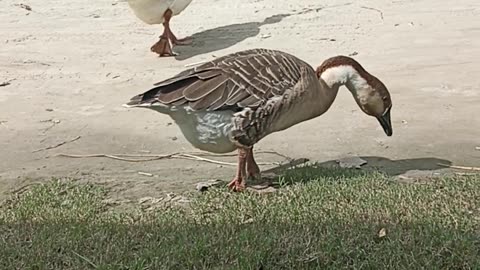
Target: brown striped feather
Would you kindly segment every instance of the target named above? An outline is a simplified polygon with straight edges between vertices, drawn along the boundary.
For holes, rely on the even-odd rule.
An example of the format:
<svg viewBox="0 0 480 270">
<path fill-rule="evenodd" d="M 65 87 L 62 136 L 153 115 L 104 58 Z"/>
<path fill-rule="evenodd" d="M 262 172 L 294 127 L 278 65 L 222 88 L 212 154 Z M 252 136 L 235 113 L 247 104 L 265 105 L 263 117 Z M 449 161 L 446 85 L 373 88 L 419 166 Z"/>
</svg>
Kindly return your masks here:
<svg viewBox="0 0 480 270">
<path fill-rule="evenodd" d="M 216 87 L 214 91 L 210 92 L 208 95 L 203 98 L 199 99 L 194 102 L 190 102 L 189 104 L 193 110 L 205 110 L 219 99 L 221 98 L 224 92 L 224 89 L 220 87 Z"/>
<path fill-rule="evenodd" d="M 192 85 L 188 87 L 183 91 L 183 97 L 189 101 L 196 101 L 206 97 L 212 92 L 219 88 L 224 88 L 224 84 L 227 79 L 225 76 L 217 76 L 211 79 L 203 80 L 198 80 L 199 83 Z"/>
<path fill-rule="evenodd" d="M 237 88 L 240 89 L 233 95 L 229 98 L 227 100 L 225 104 L 229 106 L 235 105 L 239 102 L 250 96 L 249 92 L 248 92 L 241 88 Z"/>
<path fill-rule="evenodd" d="M 226 90 L 228 86 L 228 82 L 226 86 L 226 87 L 223 92 L 221 97 L 212 103 L 207 110 L 210 111 L 214 111 L 224 106 L 227 100 L 229 92 Z"/>
<path fill-rule="evenodd" d="M 162 88 L 162 91 L 158 93 L 155 97 L 157 101 L 167 104 L 184 98 L 183 94 L 185 89 L 199 87 L 202 83 L 201 81 L 196 79 L 190 78 L 191 83 L 187 84 L 183 84 L 184 81 L 180 81 L 175 84 L 170 84 L 165 86 L 165 88 Z M 171 87 L 171 88 L 175 87 L 176 86 L 178 87 L 173 91 L 168 92 L 164 90 L 167 87 Z"/>
<path fill-rule="evenodd" d="M 313 70 L 308 64 L 292 55 L 279 51 L 260 49 L 251 49 L 227 55 L 193 68 L 185 70 L 170 78 L 155 84 L 156 87 L 140 95 L 133 98 L 129 104 L 137 104 L 159 102 L 170 105 L 185 104 L 191 106 L 193 110 L 212 110 L 233 109 L 230 107 L 255 107 L 274 96 L 282 95 L 285 91 L 294 87 L 300 79 L 300 68 L 305 67 Z"/>
</svg>

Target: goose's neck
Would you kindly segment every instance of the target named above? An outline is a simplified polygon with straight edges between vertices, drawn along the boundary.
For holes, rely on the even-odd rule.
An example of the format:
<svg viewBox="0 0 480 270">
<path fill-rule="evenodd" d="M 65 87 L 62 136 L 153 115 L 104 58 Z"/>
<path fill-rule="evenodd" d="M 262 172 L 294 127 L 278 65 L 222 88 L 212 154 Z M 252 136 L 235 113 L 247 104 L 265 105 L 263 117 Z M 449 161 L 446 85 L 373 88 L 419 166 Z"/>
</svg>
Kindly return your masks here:
<svg viewBox="0 0 480 270">
<path fill-rule="evenodd" d="M 364 77 L 369 75 L 367 74 L 360 74 L 355 68 L 350 65 L 342 65 L 333 67 L 327 69 L 320 74 L 320 78 L 326 85 L 329 90 L 336 96 L 339 86 L 345 85 L 353 95 L 355 99 L 360 99 L 363 94 L 369 94 L 365 91 L 370 88 L 367 81 Z"/>
<path fill-rule="evenodd" d="M 362 77 L 356 69 L 349 65 L 342 65 L 340 66 L 333 67 L 323 71 L 320 77 L 323 81 L 331 88 L 338 84 L 338 86 L 345 85 L 350 91 L 354 91 L 363 88 L 367 85 L 367 81 Z"/>
</svg>

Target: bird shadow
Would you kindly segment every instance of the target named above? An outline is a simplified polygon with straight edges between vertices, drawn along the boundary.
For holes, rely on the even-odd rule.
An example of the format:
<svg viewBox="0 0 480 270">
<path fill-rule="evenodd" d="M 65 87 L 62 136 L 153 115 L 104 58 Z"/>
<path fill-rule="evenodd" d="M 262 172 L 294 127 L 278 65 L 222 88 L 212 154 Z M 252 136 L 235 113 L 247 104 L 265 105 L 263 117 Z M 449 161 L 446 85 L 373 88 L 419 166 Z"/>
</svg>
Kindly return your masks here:
<svg viewBox="0 0 480 270">
<path fill-rule="evenodd" d="M 279 179 L 285 179 L 284 184 L 290 185 L 299 182 L 309 182 L 321 178 L 344 179 L 353 178 L 364 175 L 368 175 L 375 171 L 383 173 L 389 177 L 396 177 L 397 179 L 412 180 L 425 179 L 433 177 L 437 171 L 446 167 L 438 164 L 450 165 L 453 163 L 449 160 L 432 157 L 409 159 L 392 160 L 387 158 L 374 156 L 359 157 L 368 163 L 360 168 L 362 169 L 346 168 L 341 168 L 336 160 L 306 164 L 310 160 L 303 158 L 292 160 L 288 163 L 266 170 L 262 171 L 262 178 L 261 183 L 255 183 L 256 186 L 279 186 Z M 397 177 L 402 175 L 402 179 Z"/>
<path fill-rule="evenodd" d="M 285 18 L 296 15 L 302 15 L 315 12 L 317 13 L 325 9 L 332 9 L 350 5 L 353 3 L 344 3 L 327 6 L 323 6 L 314 8 L 304 8 L 298 11 L 294 10 L 290 13 L 279 14 L 268 17 L 261 22 L 253 22 L 227 25 L 192 34 L 193 42 L 190 46 L 176 46 L 174 50 L 179 54 L 175 56 L 175 60 L 185 60 L 194 56 L 211 52 L 227 48 L 232 46 L 248 38 L 257 36 L 260 32 L 260 27 L 267 25 L 276 24 L 280 22 Z"/>
<path fill-rule="evenodd" d="M 188 46 L 176 46 L 174 50 L 179 54 L 175 56 L 175 60 L 184 60 L 194 56 L 211 52 L 227 48 L 232 46 L 248 38 L 257 36 L 260 32 L 260 27 L 267 25 L 279 23 L 281 20 L 294 14 L 278 14 L 269 17 L 260 22 L 252 22 L 228 25 L 215 28 L 196 33 L 191 36 L 193 39 L 193 43 Z"/>
<path fill-rule="evenodd" d="M 373 170 L 372 169 L 380 171 L 390 176 L 395 176 L 402 175 L 408 173 L 412 171 L 422 171 L 429 172 L 441 169 L 445 169 L 445 167 L 438 164 L 452 165 L 452 162 L 448 160 L 432 157 L 417 158 L 411 159 L 406 159 L 392 160 L 384 157 L 372 156 L 364 156 L 360 158 L 368 163 L 361 168 Z M 318 164 L 321 166 L 333 166 L 337 164 L 337 162 L 333 160 L 324 162 Z"/>
</svg>

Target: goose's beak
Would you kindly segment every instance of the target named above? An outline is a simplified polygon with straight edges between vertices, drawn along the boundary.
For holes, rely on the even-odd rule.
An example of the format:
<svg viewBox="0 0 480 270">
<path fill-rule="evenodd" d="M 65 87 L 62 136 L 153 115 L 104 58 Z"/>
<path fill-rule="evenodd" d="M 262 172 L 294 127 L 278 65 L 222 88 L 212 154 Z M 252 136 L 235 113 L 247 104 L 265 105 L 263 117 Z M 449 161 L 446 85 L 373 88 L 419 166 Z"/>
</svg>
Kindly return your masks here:
<svg viewBox="0 0 480 270">
<path fill-rule="evenodd" d="M 388 109 L 382 116 L 378 117 L 377 118 L 381 125 L 383 129 L 387 136 L 392 136 L 393 132 L 393 130 L 391 122 L 390 109 Z"/>
</svg>

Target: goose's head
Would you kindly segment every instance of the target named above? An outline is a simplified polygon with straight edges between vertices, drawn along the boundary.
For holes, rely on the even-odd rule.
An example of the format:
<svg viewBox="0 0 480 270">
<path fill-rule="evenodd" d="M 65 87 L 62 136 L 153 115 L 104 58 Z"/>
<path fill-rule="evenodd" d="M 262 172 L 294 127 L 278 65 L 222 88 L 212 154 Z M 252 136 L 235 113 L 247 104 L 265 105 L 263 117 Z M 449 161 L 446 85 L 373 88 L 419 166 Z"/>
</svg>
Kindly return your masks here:
<svg viewBox="0 0 480 270">
<path fill-rule="evenodd" d="M 345 56 L 337 56 L 325 60 L 317 69 L 317 76 L 327 84 L 330 88 L 337 87 L 344 85 L 349 89 L 362 111 L 368 115 L 375 117 L 378 120 L 387 136 L 391 136 L 393 133 L 390 114 L 392 106 L 390 94 L 386 86 L 377 78 L 369 73 L 356 61 L 352 58 Z"/>
</svg>

